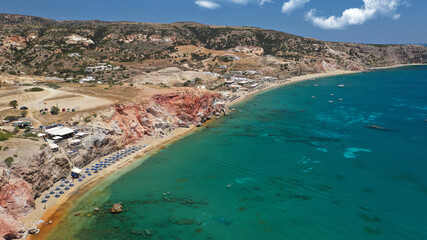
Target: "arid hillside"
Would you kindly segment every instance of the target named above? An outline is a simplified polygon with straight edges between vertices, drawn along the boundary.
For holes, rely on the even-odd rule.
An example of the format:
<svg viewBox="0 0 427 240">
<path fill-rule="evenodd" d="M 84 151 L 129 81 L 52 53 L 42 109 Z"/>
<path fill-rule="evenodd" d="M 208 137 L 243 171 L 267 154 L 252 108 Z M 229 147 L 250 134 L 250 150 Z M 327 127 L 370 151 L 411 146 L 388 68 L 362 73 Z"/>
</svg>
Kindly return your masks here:
<svg viewBox="0 0 427 240">
<path fill-rule="evenodd" d="M 236 27 L 214 26 L 192 23 L 157 24 L 124 22 L 82 21 L 57 21 L 43 18 L 8 14 L 0 14 L 0 71 L 11 74 L 30 74 L 66 78 L 75 78 L 88 75 L 84 69 L 100 62 L 107 62 L 115 66 L 117 71 L 98 74 L 97 79 L 105 81 L 117 81 L 166 67 L 178 67 L 184 70 L 205 70 L 221 72 L 220 66 L 225 64 L 238 66 L 239 57 L 231 56 L 224 56 L 225 53 L 253 55 L 255 57 L 246 63 L 251 66 L 259 62 L 259 57 L 275 57 L 278 63 L 273 67 L 282 72 L 283 77 L 313 72 L 320 72 L 325 68 L 361 70 L 366 68 L 399 64 L 427 62 L 427 48 L 423 46 L 391 45 L 374 45 L 328 42 L 293 35 L 281 32 L 250 27 Z M 182 46 L 193 46 L 204 51 L 185 51 Z"/>
</svg>

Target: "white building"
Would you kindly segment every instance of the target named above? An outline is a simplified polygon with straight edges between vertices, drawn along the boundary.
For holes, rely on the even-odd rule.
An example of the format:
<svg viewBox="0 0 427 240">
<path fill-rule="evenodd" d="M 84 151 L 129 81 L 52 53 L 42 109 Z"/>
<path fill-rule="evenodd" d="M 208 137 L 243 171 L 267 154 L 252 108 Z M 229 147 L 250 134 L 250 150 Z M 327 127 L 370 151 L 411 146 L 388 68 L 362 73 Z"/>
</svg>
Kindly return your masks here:
<svg viewBox="0 0 427 240">
<path fill-rule="evenodd" d="M 88 76 L 88 77 L 80 79 L 79 82 L 81 84 L 91 82 L 96 81 L 96 78 L 92 77 L 93 76 Z"/>
<path fill-rule="evenodd" d="M 67 55 L 70 57 L 78 57 L 82 56 L 78 53 L 71 53 Z"/>
</svg>

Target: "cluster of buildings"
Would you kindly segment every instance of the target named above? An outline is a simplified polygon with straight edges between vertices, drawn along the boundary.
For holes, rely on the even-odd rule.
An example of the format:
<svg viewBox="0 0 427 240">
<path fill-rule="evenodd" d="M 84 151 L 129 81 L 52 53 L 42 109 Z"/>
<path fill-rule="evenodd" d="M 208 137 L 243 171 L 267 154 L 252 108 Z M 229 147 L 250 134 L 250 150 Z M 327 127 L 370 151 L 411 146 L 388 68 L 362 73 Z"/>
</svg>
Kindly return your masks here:
<svg viewBox="0 0 427 240">
<path fill-rule="evenodd" d="M 56 151 L 60 150 L 58 144 L 63 141 L 68 139 L 69 141 L 68 142 L 70 146 L 77 146 L 81 144 L 81 138 L 85 136 L 86 134 L 87 133 L 79 132 L 71 128 L 66 127 L 60 124 L 52 124 L 54 125 L 44 127 L 42 132 L 38 134 L 38 137 L 42 137 L 43 138 L 49 143 L 50 148 L 52 151 Z"/>
<path fill-rule="evenodd" d="M 247 70 L 245 71 L 231 71 L 227 74 L 224 75 L 224 77 L 225 85 L 231 88 L 235 89 L 239 89 L 243 87 L 249 88 L 253 88 L 257 87 L 260 83 L 264 83 L 268 82 L 271 83 L 279 81 L 276 77 L 265 76 L 254 79 L 247 75 L 253 75 L 262 73 L 262 71 L 258 70 Z"/>
<path fill-rule="evenodd" d="M 110 70 L 118 70 L 121 68 L 119 67 L 114 67 L 113 65 L 105 63 L 97 63 L 96 66 L 90 67 L 86 67 L 85 71 L 88 72 L 94 72 Z"/>
</svg>

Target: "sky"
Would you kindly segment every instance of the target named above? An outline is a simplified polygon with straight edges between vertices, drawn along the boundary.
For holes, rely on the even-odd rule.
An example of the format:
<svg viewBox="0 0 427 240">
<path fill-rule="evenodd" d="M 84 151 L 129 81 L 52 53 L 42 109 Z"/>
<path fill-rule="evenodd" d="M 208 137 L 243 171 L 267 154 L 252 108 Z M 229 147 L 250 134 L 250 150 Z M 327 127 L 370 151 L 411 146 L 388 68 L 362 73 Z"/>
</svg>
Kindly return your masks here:
<svg viewBox="0 0 427 240">
<path fill-rule="evenodd" d="M 181 21 L 192 21 L 212 25 L 243 26 L 252 26 L 281 31 L 301 36 L 330 41 L 368 43 L 427 44 L 427 0 L 119 0 L 0 0 L 0 12 L 44 17 L 59 20 L 84 20 L 127 21 L 161 23 L 171 23 Z"/>
</svg>

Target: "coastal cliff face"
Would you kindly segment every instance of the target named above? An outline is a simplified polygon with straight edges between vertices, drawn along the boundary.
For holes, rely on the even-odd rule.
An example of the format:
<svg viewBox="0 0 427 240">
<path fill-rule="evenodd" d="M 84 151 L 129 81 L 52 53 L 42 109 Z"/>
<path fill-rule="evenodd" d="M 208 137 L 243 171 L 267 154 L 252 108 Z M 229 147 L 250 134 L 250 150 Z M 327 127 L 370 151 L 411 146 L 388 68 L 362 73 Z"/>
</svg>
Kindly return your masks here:
<svg viewBox="0 0 427 240">
<path fill-rule="evenodd" d="M 21 223 L 16 219 L 29 213 L 34 208 L 34 199 L 40 196 L 42 192 L 48 189 L 61 179 L 68 176 L 73 163 L 78 167 L 82 167 L 94 160 L 118 150 L 127 144 L 131 144 L 148 136 L 161 137 L 168 135 L 174 129 L 178 127 L 189 127 L 206 121 L 214 116 L 225 114 L 228 110 L 222 102 L 222 94 L 207 92 L 193 92 L 189 91 L 156 95 L 146 103 L 132 103 L 116 105 L 98 121 L 80 130 L 90 134 L 81 141 L 84 147 L 76 157 L 71 157 L 61 150 L 57 153 L 52 153 L 45 147 L 41 149 L 30 158 L 21 160 L 10 169 L 0 167 L 0 238 L 12 239 L 21 237 L 26 232 Z"/>
<path fill-rule="evenodd" d="M 117 133 L 122 135 L 127 143 L 132 143 L 146 136 L 150 136 L 161 137 L 168 134 L 177 127 L 187 127 L 205 122 L 210 119 L 215 115 L 221 115 L 226 113 L 227 109 L 225 105 L 221 103 L 222 96 L 218 93 L 204 92 L 200 93 L 188 92 L 182 92 L 180 93 L 172 93 L 160 95 L 155 95 L 149 103 L 140 103 L 116 105 L 110 118 L 106 120 L 107 125 Z"/>
</svg>

